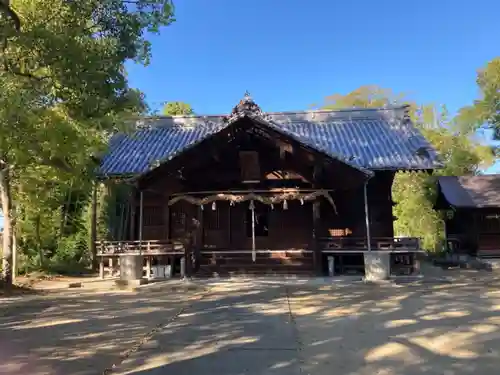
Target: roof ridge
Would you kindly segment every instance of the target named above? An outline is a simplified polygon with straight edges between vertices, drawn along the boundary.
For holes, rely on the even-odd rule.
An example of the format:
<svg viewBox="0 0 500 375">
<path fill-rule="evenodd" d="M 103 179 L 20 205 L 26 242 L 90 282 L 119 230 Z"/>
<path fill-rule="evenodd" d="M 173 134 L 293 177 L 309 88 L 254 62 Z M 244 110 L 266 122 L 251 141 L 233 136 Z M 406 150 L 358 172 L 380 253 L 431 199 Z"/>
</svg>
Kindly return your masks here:
<svg viewBox="0 0 500 375">
<path fill-rule="evenodd" d="M 356 112 L 373 112 L 394 111 L 406 109 L 408 106 L 406 103 L 401 105 L 396 105 L 381 107 L 370 108 L 354 107 L 335 109 L 319 109 L 299 110 L 262 112 L 266 115 L 283 115 L 298 114 L 321 113 L 333 113 Z M 143 116 L 138 120 L 145 120 L 178 119 L 214 118 L 221 118 L 229 115 L 229 112 L 224 114 L 209 114 L 205 115 L 201 114 L 181 115 L 159 115 Z"/>
<path fill-rule="evenodd" d="M 392 111 L 404 109 L 408 107 L 408 105 L 401 105 L 397 106 L 392 106 L 369 108 L 358 107 L 354 107 L 335 109 L 315 109 L 295 111 L 286 111 L 268 112 L 264 113 L 268 115 L 279 114 L 296 114 L 319 113 L 331 113 L 354 112 L 371 112 L 388 111 Z"/>
</svg>

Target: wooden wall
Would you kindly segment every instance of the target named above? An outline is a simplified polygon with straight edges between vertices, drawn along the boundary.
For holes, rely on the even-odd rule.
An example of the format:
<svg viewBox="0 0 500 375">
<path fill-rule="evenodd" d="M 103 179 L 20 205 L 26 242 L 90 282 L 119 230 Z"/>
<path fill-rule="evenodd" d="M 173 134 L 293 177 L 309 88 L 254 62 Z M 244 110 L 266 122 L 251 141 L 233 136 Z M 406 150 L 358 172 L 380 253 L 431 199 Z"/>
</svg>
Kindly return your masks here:
<svg viewBox="0 0 500 375">
<path fill-rule="evenodd" d="M 143 240 L 162 240 L 182 238 L 189 231 L 194 231 L 193 227 L 197 222 L 203 227 L 202 238 L 205 249 L 251 249 L 251 238 L 248 234 L 250 225 L 249 202 L 240 203 L 230 206 L 229 202 L 216 201 L 216 209 L 212 210 L 212 205 L 208 205 L 201 211 L 199 207 L 182 200 L 170 207 L 166 206 L 170 196 L 153 191 L 145 191 L 143 196 L 144 204 L 143 213 L 144 217 Z M 256 247 L 266 249 L 302 249 L 311 247 L 313 239 L 313 223 L 312 202 L 306 202 L 302 205 L 299 201 L 287 201 L 288 209 L 283 209 L 283 204 L 277 205 L 273 209 L 263 204 L 261 210 L 265 211 L 267 231 L 267 236 L 257 236 Z M 320 198 L 320 217 L 317 237 L 345 236 L 366 237 L 365 213 L 363 187 L 357 189 L 332 191 L 331 196 L 335 203 L 336 211 L 327 200 Z M 381 174 L 375 176 L 368 185 L 368 198 L 372 237 L 393 237 L 392 203 L 390 193 L 391 176 Z M 136 199 L 136 228 L 139 226 L 139 199 Z M 136 229 L 134 237 L 138 239 L 138 230 Z"/>
<path fill-rule="evenodd" d="M 295 143 L 272 136 L 259 136 L 244 127 L 234 134 L 222 132 L 209 141 L 201 144 L 168 163 L 156 169 L 140 181 L 139 188 L 144 191 L 144 219 L 143 240 L 158 240 L 177 239 L 193 229 L 197 222 L 202 227 L 201 240 L 206 248 L 250 249 L 248 203 L 236 204 L 230 207 L 228 202 L 217 202 L 215 212 L 209 205 L 200 213 L 199 208 L 186 202 L 180 202 L 169 208 L 167 203 L 172 194 L 202 191 L 246 189 L 267 189 L 291 187 L 306 188 L 318 188 L 330 190 L 337 209 L 337 213 L 326 200 L 321 199 L 316 237 L 328 236 L 334 233 L 356 236 L 365 236 L 366 232 L 362 173 L 338 161 L 326 160 L 324 155 L 310 151 Z M 265 206 L 268 231 L 267 235 L 256 237 L 257 248 L 309 248 L 313 241 L 313 210 L 311 202 L 288 201 L 288 210 L 278 207 L 273 210 Z M 391 189 L 394 172 L 377 172 L 368 184 L 368 195 L 372 237 L 393 237 Z M 132 237 L 138 238 L 139 214 L 139 193 L 134 197 L 135 217 Z M 244 181 L 249 179 L 257 181 L 251 184 Z"/>
<path fill-rule="evenodd" d="M 447 238 L 454 238 L 460 241 L 460 251 L 475 254 L 485 255 L 492 254 L 500 254 L 500 209 L 495 209 L 479 208 L 477 209 L 456 209 L 451 217 L 446 219 L 446 230 Z"/>
</svg>

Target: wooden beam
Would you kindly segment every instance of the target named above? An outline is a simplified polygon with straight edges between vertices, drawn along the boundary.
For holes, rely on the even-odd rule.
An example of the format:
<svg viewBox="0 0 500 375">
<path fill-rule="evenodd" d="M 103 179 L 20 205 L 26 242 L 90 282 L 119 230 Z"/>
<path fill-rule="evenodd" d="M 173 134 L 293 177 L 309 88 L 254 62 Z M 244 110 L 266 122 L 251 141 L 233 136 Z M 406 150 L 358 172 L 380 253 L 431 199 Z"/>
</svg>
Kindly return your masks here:
<svg viewBox="0 0 500 375">
<path fill-rule="evenodd" d="M 136 231 L 137 209 L 137 189 L 134 185 L 134 187 L 132 187 L 132 192 L 130 196 L 129 201 L 131 213 L 131 218 L 130 229 L 129 238 L 132 240 L 137 240 Z"/>
<path fill-rule="evenodd" d="M 320 214 L 320 202 L 317 200 L 313 202 L 313 210 L 312 214 L 313 226 L 313 262 L 315 271 L 317 275 L 321 275 L 323 266 L 322 263 L 322 256 L 321 249 L 319 245 L 318 236 L 318 225 Z M 315 165 L 313 173 L 313 187 L 316 186 L 317 177 L 319 173 L 319 165 Z"/>
<path fill-rule="evenodd" d="M 170 207 L 168 204 L 168 202 L 170 198 L 171 197 L 167 195 L 165 198 L 164 205 L 164 220 L 165 230 L 164 228 L 165 234 L 165 240 L 170 240 Z"/>
</svg>

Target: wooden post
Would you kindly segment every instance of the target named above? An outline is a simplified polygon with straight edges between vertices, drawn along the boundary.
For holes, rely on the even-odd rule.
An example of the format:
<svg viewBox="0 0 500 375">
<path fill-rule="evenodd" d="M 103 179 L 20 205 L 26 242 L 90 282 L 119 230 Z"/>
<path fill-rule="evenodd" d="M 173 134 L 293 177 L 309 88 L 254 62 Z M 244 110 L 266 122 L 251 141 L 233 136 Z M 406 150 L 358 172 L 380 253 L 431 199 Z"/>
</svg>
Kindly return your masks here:
<svg viewBox="0 0 500 375">
<path fill-rule="evenodd" d="M 256 260 L 256 247 L 255 228 L 255 207 L 254 202 L 255 201 L 251 200 L 250 205 L 252 216 L 251 221 L 252 219 L 252 260 L 255 264 Z"/>
<path fill-rule="evenodd" d="M 94 181 L 92 193 L 91 212 L 91 216 L 90 239 L 90 247 L 92 259 L 92 269 L 95 271 L 97 268 L 97 249 L 96 245 L 97 237 L 97 193 L 98 183 Z M 101 264 L 103 261 L 101 256 L 101 258 Z"/>
<path fill-rule="evenodd" d="M 136 222 L 137 200 L 136 193 L 137 191 L 135 187 L 134 188 L 129 200 L 131 215 L 130 228 L 129 239 L 134 240 L 136 240 Z"/>
<path fill-rule="evenodd" d="M 108 261 L 108 273 L 109 277 L 113 277 L 113 273 L 114 267 L 113 269 L 114 264 L 113 259 L 111 256 Z"/>
<path fill-rule="evenodd" d="M 312 205 L 313 230 L 313 263 L 316 274 L 321 275 L 322 273 L 322 254 L 321 250 L 317 236 L 320 206 L 320 201 L 314 201 Z"/>
<path fill-rule="evenodd" d="M 480 238 L 479 233 L 478 218 L 477 211 L 473 209 L 472 213 L 473 217 L 473 236 L 474 246 L 476 250 L 476 257 L 480 250 Z M 468 232 L 467 235 L 470 239 L 470 232 Z"/>
<path fill-rule="evenodd" d="M 139 238 L 140 254 L 142 254 L 142 250 L 143 230 L 143 192 L 141 189 L 140 194 L 140 198 L 139 217 Z"/>
<path fill-rule="evenodd" d="M 231 202 L 229 202 L 228 211 L 228 220 L 227 224 L 228 232 L 228 248 L 231 249 L 232 247 L 232 227 L 231 220 L 232 222 L 231 207 Z"/>
<path fill-rule="evenodd" d="M 150 256 L 146 256 L 146 278 L 149 279 L 150 279 L 151 271 L 151 258 Z"/>
<path fill-rule="evenodd" d="M 201 206 L 198 206 L 198 210 L 197 217 L 198 215 L 197 231 L 196 240 L 197 238 L 194 256 L 194 267 L 193 267 L 195 271 L 199 270 L 201 257 L 201 249 L 203 248 L 204 240 L 204 229 L 203 210 L 201 210 Z"/>
<path fill-rule="evenodd" d="M 414 254 L 410 257 L 414 260 L 413 261 L 414 274 L 419 275 L 421 274 L 421 267 L 420 260 L 418 255 L 420 255 L 417 253 L 412 253 Z"/>
<path fill-rule="evenodd" d="M 166 241 L 170 240 L 170 213 L 169 196 L 167 196 L 166 201 L 166 203 L 164 209 L 164 224 L 165 222 L 164 235 Z"/>
<path fill-rule="evenodd" d="M 321 249 L 319 245 L 318 236 L 318 224 L 320 213 L 320 201 L 314 201 L 312 206 L 313 212 L 312 211 L 313 227 L 313 231 L 312 235 L 313 241 L 313 264 L 314 270 L 317 275 L 322 275 L 323 268 L 322 261 L 323 259 Z M 316 162 L 314 166 L 313 173 L 313 188 L 317 188 L 317 182 L 320 172 L 320 166 Z"/>
<path fill-rule="evenodd" d="M 364 191 L 363 189 L 364 195 L 364 201 L 365 219 L 366 231 L 367 245 L 368 251 L 371 251 L 371 238 L 370 229 L 369 210 L 367 193 L 367 189 L 368 181 L 366 181 L 364 185 Z"/>
<path fill-rule="evenodd" d="M 100 279 L 104 279 L 104 257 L 102 256 L 100 256 L 99 267 L 99 275 Z"/>
</svg>

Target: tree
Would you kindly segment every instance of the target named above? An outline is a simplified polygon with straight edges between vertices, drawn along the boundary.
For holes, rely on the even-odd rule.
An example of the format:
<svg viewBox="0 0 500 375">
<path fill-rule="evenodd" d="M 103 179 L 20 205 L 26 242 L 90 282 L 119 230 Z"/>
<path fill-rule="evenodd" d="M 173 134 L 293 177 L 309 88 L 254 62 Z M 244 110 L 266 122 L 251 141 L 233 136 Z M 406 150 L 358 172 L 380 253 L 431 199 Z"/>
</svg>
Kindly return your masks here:
<svg viewBox="0 0 500 375">
<path fill-rule="evenodd" d="M 35 7 L 32 0 L 3 1 L 0 7 L 2 22 L 0 26 L 0 195 L 4 217 L 3 256 L 5 285 L 10 286 L 12 279 L 12 234 L 17 216 L 23 211 L 33 210 L 37 196 L 24 188 L 30 186 L 29 179 L 36 179 L 36 194 L 50 194 L 54 186 L 49 181 L 54 181 L 70 186 L 72 181 L 91 178 L 90 156 L 99 152 L 105 145 L 109 134 L 116 129 L 125 117 L 142 112 L 144 108 L 142 95 L 128 87 L 124 64 L 129 59 L 148 64 L 151 55 L 146 33 L 155 33 L 173 21 L 173 6 L 170 0 L 85 0 L 77 1 L 55 0 L 38 0 Z M 25 191 L 23 203 L 30 202 L 30 207 L 14 207 L 14 198 L 21 198 L 20 191 Z M 51 180 L 45 178 L 51 174 Z"/>
<path fill-rule="evenodd" d="M 392 90 L 383 88 L 373 85 L 366 85 L 360 87 L 345 95 L 337 93 L 325 98 L 324 102 L 320 107 L 323 109 L 334 109 L 357 108 L 379 108 L 392 105 L 399 104 L 406 102 L 404 94 L 395 94 Z"/>
<path fill-rule="evenodd" d="M 194 112 L 192 108 L 189 104 L 182 102 L 178 101 L 175 101 L 171 102 L 166 102 L 163 108 L 163 114 L 167 116 L 186 115 L 192 115 Z"/>
<path fill-rule="evenodd" d="M 485 67 L 478 72 L 477 77 L 477 83 L 481 94 L 479 99 L 475 100 L 473 104 L 465 107 L 461 109 L 458 119 L 459 124 L 465 129 L 476 128 L 485 125 L 491 127 L 495 130 L 495 135 L 496 139 L 500 139 L 500 56 L 488 62 Z"/>
<path fill-rule="evenodd" d="M 437 151 L 444 164 L 444 168 L 435 170 L 434 175 L 460 175 L 475 174 L 482 168 L 489 166 L 493 162 L 494 158 L 490 147 L 481 145 L 476 142 L 465 132 L 460 132 L 455 120 L 450 118 L 445 107 L 439 109 L 432 105 L 426 105 L 420 106 L 402 94 L 395 94 L 390 90 L 372 86 L 363 86 L 345 95 L 336 94 L 327 98 L 323 108 L 333 109 L 348 108 L 373 108 L 407 104 L 414 123 Z M 401 172 L 396 174 L 393 186 L 393 198 L 396 204 L 394 212 L 397 219 L 394 224 L 396 233 L 403 235 L 409 235 L 422 238 L 424 249 L 435 249 L 443 235 L 442 221 L 439 214 L 432 208 L 436 194 L 434 177 L 424 172 L 417 172 L 405 173 Z"/>
</svg>

